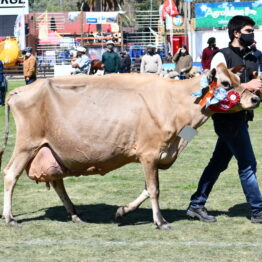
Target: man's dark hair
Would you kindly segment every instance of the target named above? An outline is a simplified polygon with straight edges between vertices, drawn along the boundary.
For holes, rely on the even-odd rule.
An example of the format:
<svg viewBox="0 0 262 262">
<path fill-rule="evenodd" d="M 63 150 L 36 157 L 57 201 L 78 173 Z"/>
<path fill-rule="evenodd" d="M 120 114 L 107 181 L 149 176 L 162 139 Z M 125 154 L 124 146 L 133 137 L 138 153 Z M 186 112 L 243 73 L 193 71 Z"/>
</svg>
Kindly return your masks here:
<svg viewBox="0 0 262 262">
<path fill-rule="evenodd" d="M 214 44 L 216 42 L 216 38 L 214 37 L 210 37 L 207 42 L 209 45 Z"/>
<path fill-rule="evenodd" d="M 255 24 L 254 20 L 251 18 L 247 16 L 244 16 L 238 15 L 231 18 L 228 24 L 228 32 L 230 40 L 233 41 L 234 39 L 234 33 L 235 31 L 240 32 L 241 29 L 247 25 L 249 25 L 254 26 Z"/>
</svg>

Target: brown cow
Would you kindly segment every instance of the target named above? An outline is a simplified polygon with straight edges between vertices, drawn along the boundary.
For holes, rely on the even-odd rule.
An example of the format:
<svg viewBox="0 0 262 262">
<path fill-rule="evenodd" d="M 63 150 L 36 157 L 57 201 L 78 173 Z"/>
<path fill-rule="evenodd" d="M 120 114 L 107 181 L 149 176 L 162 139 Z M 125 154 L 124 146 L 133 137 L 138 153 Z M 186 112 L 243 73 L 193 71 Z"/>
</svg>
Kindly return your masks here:
<svg viewBox="0 0 262 262">
<path fill-rule="evenodd" d="M 170 167 L 187 144 L 186 140 L 177 135 L 186 125 L 197 128 L 203 124 L 212 113 L 209 109 L 200 106 L 191 94 L 199 89 L 201 77 L 180 81 L 175 81 L 151 75 L 123 74 L 119 75 L 108 75 L 101 77 L 83 75 L 40 80 L 28 86 L 18 88 L 10 92 L 6 102 L 6 116 L 9 116 L 9 107 L 13 113 L 17 129 L 16 142 L 12 157 L 4 171 L 4 200 L 3 215 L 8 225 L 17 225 L 12 215 L 12 194 L 16 183 L 23 170 L 27 170 L 30 177 L 38 181 L 50 181 L 75 223 L 81 221 L 76 212 L 73 204 L 66 193 L 62 177 L 97 174 L 103 175 L 130 162 L 141 162 L 145 175 L 146 188 L 137 199 L 128 205 L 118 209 L 116 216 L 118 218 L 137 208 L 144 201 L 150 197 L 153 211 L 153 220 L 157 227 L 163 229 L 169 228 L 169 225 L 163 217 L 159 207 L 159 187 L 158 168 L 165 169 Z M 239 77 L 220 64 L 208 77 L 216 77 L 221 86 L 233 88 L 241 94 L 241 101 L 233 110 L 253 108 L 258 106 L 260 99 L 249 91 L 245 91 L 240 86 Z M 8 134 L 8 120 L 5 128 Z M 5 147 L 8 140 L 6 134 Z"/>
</svg>

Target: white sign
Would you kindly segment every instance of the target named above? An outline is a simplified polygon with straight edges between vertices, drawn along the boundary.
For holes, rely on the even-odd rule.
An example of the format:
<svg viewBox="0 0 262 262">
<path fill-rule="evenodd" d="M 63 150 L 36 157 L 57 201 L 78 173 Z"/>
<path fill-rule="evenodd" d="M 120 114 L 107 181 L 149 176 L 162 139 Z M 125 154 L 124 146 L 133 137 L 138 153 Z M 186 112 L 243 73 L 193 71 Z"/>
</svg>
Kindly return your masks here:
<svg viewBox="0 0 262 262">
<path fill-rule="evenodd" d="M 86 12 L 86 23 L 89 24 L 108 24 L 117 23 L 117 18 L 119 13 L 117 12 Z"/>
<path fill-rule="evenodd" d="M 21 15 L 28 14 L 29 12 L 29 0 L 0 0 L 0 15 Z"/>
</svg>

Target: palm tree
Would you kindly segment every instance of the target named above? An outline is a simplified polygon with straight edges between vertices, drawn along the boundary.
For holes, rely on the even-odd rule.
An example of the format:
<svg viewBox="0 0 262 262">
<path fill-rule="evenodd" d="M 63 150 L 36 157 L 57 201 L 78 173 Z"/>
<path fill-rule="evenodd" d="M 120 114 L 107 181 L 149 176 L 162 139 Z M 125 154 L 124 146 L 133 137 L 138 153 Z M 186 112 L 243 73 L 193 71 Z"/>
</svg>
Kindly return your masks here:
<svg viewBox="0 0 262 262">
<path fill-rule="evenodd" d="M 94 11 L 114 11 L 119 10 L 124 3 L 124 0 L 84 0 L 86 1 L 80 1 L 80 6 L 82 2 L 84 2 L 84 4 L 87 8 L 88 5 L 88 9 Z"/>
</svg>

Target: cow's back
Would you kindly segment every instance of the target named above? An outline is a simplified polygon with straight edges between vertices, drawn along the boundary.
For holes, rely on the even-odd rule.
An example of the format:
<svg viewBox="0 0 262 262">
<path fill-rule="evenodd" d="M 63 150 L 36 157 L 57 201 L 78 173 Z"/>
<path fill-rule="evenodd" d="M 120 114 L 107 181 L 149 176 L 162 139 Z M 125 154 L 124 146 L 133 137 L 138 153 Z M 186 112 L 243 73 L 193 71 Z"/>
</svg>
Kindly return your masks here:
<svg viewBox="0 0 262 262">
<path fill-rule="evenodd" d="M 170 88 L 171 82 L 156 77 L 124 75 L 111 75 L 102 77 L 93 77 L 83 76 L 56 78 L 44 80 L 33 86 L 21 88 L 17 94 L 12 95 L 10 103 L 16 119 L 19 135 L 26 136 L 39 145 L 48 144 L 65 166 L 71 169 L 85 169 L 95 164 L 105 168 L 110 165 L 111 170 L 128 162 L 138 160 L 140 153 L 160 147 L 172 133 L 173 125 L 172 121 L 168 121 L 174 114 L 172 105 L 175 101 Z"/>
</svg>

